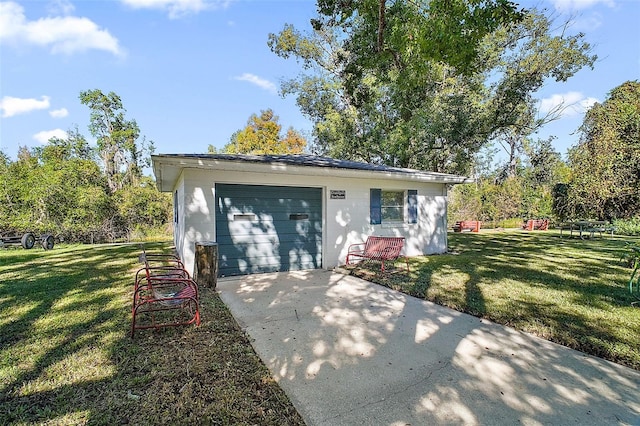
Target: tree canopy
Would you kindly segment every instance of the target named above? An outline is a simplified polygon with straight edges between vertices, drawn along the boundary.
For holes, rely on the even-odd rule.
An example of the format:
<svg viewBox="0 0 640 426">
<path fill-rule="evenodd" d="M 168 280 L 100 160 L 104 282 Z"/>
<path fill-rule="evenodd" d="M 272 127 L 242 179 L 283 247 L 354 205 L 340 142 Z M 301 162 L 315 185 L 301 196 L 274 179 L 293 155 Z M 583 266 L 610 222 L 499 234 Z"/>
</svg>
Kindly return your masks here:
<svg viewBox="0 0 640 426">
<path fill-rule="evenodd" d="M 491 140 L 509 135 L 515 148 L 521 147 L 523 138 L 539 126 L 533 95 L 550 77 L 562 82 L 584 66 L 591 66 L 595 60 L 582 34 L 570 36 L 563 32 L 556 35 L 550 19 L 535 11 L 517 11 L 511 2 L 462 0 L 430 2 L 367 0 L 345 2 L 328 0 L 319 2 L 319 17 L 312 21 L 313 32 L 305 35 L 289 24 L 278 34 L 270 34 L 268 44 L 274 53 L 285 58 L 293 57 L 301 61 L 304 72 L 296 78 L 283 83 L 283 94 L 295 94 L 301 111 L 314 123 L 314 151 L 340 158 L 444 172 L 469 173 L 479 150 Z"/>
<path fill-rule="evenodd" d="M 222 152 L 230 154 L 299 154 L 303 152 L 306 146 L 306 141 L 303 136 L 292 128 L 289 128 L 284 136 L 281 135 L 282 126 L 278 123 L 279 119 L 270 108 L 261 112 L 260 115 L 252 114 L 248 120 L 246 127 L 235 132 L 231 137 L 229 142 L 223 147 Z M 214 148 L 210 146 L 209 153 Z"/>
<path fill-rule="evenodd" d="M 640 215 L 640 83 L 636 81 L 627 81 L 611 91 L 605 101 L 594 105 L 587 112 L 580 130 L 581 136 L 580 142 L 569 151 L 569 163 L 573 171 L 569 187 L 569 204 L 575 215 L 593 216 L 601 219 L 628 218 Z"/>
<path fill-rule="evenodd" d="M 153 153 L 153 142 L 147 142 L 145 138 L 140 139 L 140 130 L 136 121 L 125 119 L 125 110 L 120 97 L 115 92 L 110 92 L 106 95 L 97 89 L 81 92 L 79 97 L 82 104 L 87 106 L 91 109 L 89 131 L 97 139 L 98 153 L 102 161 L 109 188 L 112 192 L 123 187 L 128 184 L 134 183 L 141 177 L 143 168 L 150 165 L 149 154 Z"/>
<path fill-rule="evenodd" d="M 499 226 L 516 226 L 525 218 L 551 218 L 557 221 L 584 219 L 594 219 L 612 221 L 620 232 L 631 235 L 640 232 L 640 82 L 628 81 L 612 90 L 604 101 L 593 106 L 586 112 L 580 131 L 580 141 L 570 149 L 568 161 L 564 161 L 560 155 L 553 147 L 551 139 L 533 141 L 525 140 L 523 148 L 523 161 L 517 164 L 515 175 L 503 177 L 503 168 L 492 169 L 483 163 L 479 166 L 476 185 L 456 185 L 450 195 L 449 212 L 452 220 L 480 219 L 484 221 L 507 224 Z"/>
</svg>

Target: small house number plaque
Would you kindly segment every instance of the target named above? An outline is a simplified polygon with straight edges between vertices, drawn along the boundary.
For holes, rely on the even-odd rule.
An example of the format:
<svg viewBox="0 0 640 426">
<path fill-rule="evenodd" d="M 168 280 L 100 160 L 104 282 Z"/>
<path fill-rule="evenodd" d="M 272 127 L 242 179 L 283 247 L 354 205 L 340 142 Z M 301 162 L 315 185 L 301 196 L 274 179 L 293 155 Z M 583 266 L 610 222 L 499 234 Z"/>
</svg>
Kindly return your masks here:
<svg viewBox="0 0 640 426">
<path fill-rule="evenodd" d="M 330 190 L 330 199 L 345 199 L 346 197 L 346 191 L 344 190 Z"/>
</svg>

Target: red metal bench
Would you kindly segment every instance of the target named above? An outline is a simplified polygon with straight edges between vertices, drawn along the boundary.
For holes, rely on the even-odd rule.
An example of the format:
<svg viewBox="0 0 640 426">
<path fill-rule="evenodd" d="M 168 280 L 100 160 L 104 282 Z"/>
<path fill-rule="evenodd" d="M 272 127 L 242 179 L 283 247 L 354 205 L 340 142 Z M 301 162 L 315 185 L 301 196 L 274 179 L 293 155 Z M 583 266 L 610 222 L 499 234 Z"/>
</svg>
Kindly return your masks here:
<svg viewBox="0 0 640 426">
<path fill-rule="evenodd" d="M 404 245 L 405 237 L 400 237 L 369 236 L 364 243 L 350 244 L 345 264 L 349 265 L 352 261 L 373 260 L 381 262 L 381 271 L 385 272 L 385 261 L 395 261 L 400 257 L 402 249 Z M 408 273 L 409 271 L 408 259 L 404 257 Z"/>
<path fill-rule="evenodd" d="M 456 232 L 461 232 L 465 230 L 468 230 L 472 232 L 479 232 L 481 226 L 481 222 L 479 221 L 457 221 L 453 227 L 453 231 Z"/>
<path fill-rule="evenodd" d="M 548 230 L 549 223 L 549 219 L 538 219 L 534 220 L 528 220 L 523 224 L 522 228 L 526 230 L 532 231 L 533 230 Z"/>
</svg>

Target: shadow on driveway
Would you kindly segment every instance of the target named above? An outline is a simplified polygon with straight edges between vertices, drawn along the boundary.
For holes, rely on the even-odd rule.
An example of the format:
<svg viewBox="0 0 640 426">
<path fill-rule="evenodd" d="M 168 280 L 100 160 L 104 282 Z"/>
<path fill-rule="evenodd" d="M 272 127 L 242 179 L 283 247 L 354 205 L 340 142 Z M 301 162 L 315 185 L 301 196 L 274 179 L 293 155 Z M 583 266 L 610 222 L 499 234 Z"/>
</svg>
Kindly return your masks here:
<svg viewBox="0 0 640 426">
<path fill-rule="evenodd" d="M 640 425 L 640 372 L 468 315 L 350 276 L 323 270 L 255 275 L 219 279 L 218 289 L 223 300 L 250 337 L 258 354 L 309 425 L 381 424 L 394 425 L 443 424 L 578 424 L 582 425 L 627 424 Z"/>
</svg>

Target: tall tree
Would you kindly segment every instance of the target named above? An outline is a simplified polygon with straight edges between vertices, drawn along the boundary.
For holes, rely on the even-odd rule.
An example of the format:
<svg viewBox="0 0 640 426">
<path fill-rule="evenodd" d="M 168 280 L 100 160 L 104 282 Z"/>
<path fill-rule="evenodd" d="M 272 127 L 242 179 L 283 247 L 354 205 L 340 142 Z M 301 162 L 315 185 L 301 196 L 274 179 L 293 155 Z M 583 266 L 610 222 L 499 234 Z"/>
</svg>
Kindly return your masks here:
<svg viewBox="0 0 640 426">
<path fill-rule="evenodd" d="M 581 41 L 582 35 L 559 42 L 551 39 L 548 21 L 535 12 L 517 13 L 510 2 L 488 2 L 457 0 L 448 2 L 378 1 L 366 0 L 345 2 L 328 0 L 320 3 L 321 16 L 315 21 L 313 34 L 303 34 L 288 24 L 278 35 L 269 35 L 269 47 L 281 57 L 298 57 L 307 73 L 282 85 L 284 94 L 296 94 L 299 107 L 314 123 L 315 151 L 335 156 L 384 164 L 446 172 L 469 173 L 476 154 L 485 142 L 509 131 L 516 141 L 536 128 L 533 94 L 547 78 L 565 79 L 593 59 L 587 55 L 588 45 Z M 454 33 L 443 31 L 464 24 L 465 31 Z M 493 18 L 489 18 L 494 7 L 500 10 Z M 440 47 L 440 53 L 434 53 L 435 45 Z M 553 59 L 547 62 L 541 52 Z"/>
<path fill-rule="evenodd" d="M 481 87 L 476 77 L 455 74 L 450 66 L 431 61 L 425 51 L 408 45 L 402 41 L 412 39 L 418 44 L 418 35 L 429 18 L 417 3 L 398 1 L 385 10 L 384 39 L 390 43 L 397 39 L 399 45 L 376 52 L 375 47 L 373 13 L 368 13 L 369 19 L 353 17 L 353 10 L 337 18 L 325 17 L 322 25 L 316 22 L 313 34 L 304 35 L 288 24 L 279 35 L 269 35 L 269 44 L 273 52 L 283 57 L 298 57 L 309 74 L 283 84 L 284 94 L 296 94 L 299 107 L 314 123 L 315 151 L 337 157 L 405 167 L 426 168 L 442 171 L 467 168 L 472 157 L 466 153 L 478 149 L 477 127 L 483 124 L 478 111 Z M 374 3 L 365 1 L 349 3 L 356 7 L 367 7 Z"/>
<path fill-rule="evenodd" d="M 279 118 L 270 108 L 261 112 L 259 116 L 254 114 L 249 118 L 245 128 L 237 131 L 233 134 L 228 144 L 224 146 L 222 151 L 225 153 L 234 154 L 238 153 L 247 154 L 298 154 L 303 152 L 306 146 L 306 140 L 296 131 L 292 128 L 289 128 L 285 136 L 281 136 L 281 126 L 278 122 Z"/>
<path fill-rule="evenodd" d="M 581 136 L 580 142 L 569 151 L 569 163 L 572 170 L 572 178 L 568 190 L 569 203 L 574 214 L 596 217 L 601 219 L 628 218 L 640 216 L 640 83 L 636 81 L 627 81 L 611 91 L 603 103 L 594 105 L 585 115 L 583 123 L 580 128 Z"/>
<path fill-rule="evenodd" d="M 491 113 L 488 118 L 494 125 L 493 137 L 502 145 L 508 155 L 505 176 L 515 177 L 518 155 L 523 152 L 526 138 L 548 123 L 559 118 L 565 105 L 561 105 L 546 113 L 541 115 L 537 109 L 534 94 L 550 79 L 563 83 L 585 66 L 592 68 L 598 56 L 591 54 L 592 47 L 584 40 L 584 33 L 568 34 L 569 21 L 563 23 L 556 28 L 554 20 L 535 10 L 525 13 L 524 19 L 516 25 L 501 27 L 485 38 L 483 45 L 483 60 L 495 81 L 489 85 L 491 95 L 488 103 Z"/>
<path fill-rule="evenodd" d="M 126 120 L 125 111 L 120 97 L 112 91 L 105 96 L 99 89 L 80 92 L 80 100 L 82 104 L 88 106 L 91 111 L 89 130 L 97 141 L 99 155 L 102 161 L 109 188 L 113 192 L 128 184 L 135 183 L 141 176 L 143 168 L 149 165 L 149 154 L 153 152 L 153 142 L 147 142 L 145 138 L 140 139 L 140 130 L 135 120 Z"/>
<path fill-rule="evenodd" d="M 60 161 L 73 159 L 90 160 L 95 160 L 95 153 L 84 136 L 79 131 L 77 127 L 67 132 L 67 137 L 64 139 L 56 137 L 52 137 L 45 146 L 35 148 L 34 151 L 41 160 L 46 163 L 50 160 L 56 160 Z"/>
</svg>

